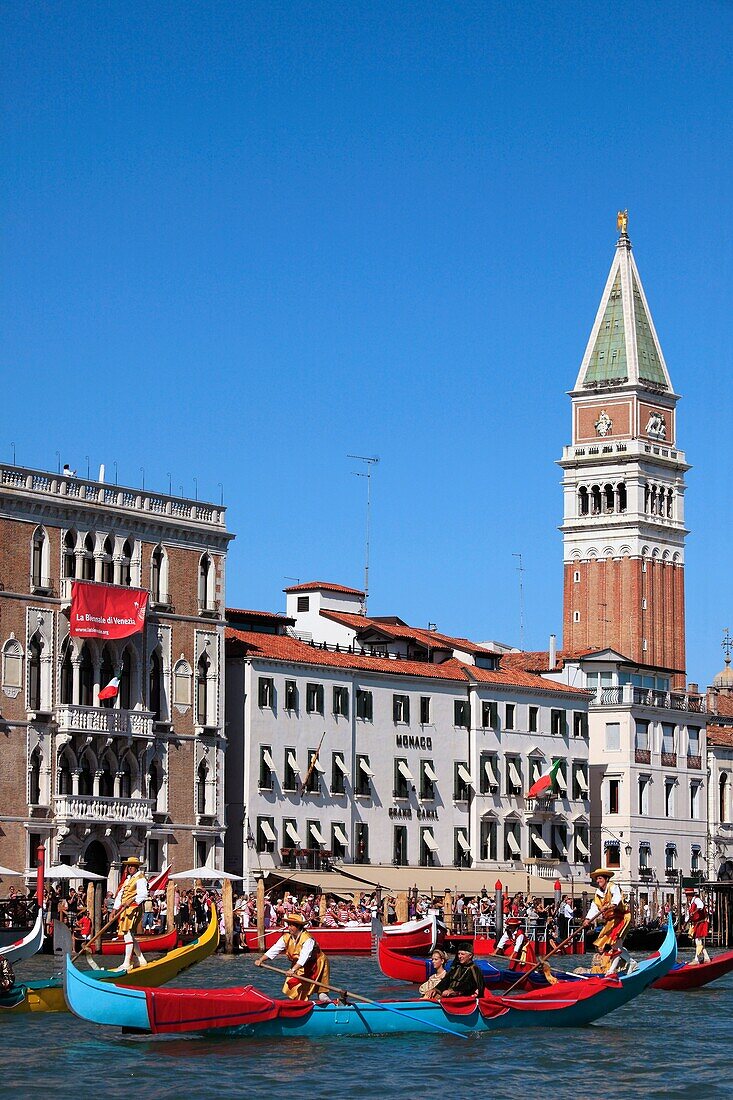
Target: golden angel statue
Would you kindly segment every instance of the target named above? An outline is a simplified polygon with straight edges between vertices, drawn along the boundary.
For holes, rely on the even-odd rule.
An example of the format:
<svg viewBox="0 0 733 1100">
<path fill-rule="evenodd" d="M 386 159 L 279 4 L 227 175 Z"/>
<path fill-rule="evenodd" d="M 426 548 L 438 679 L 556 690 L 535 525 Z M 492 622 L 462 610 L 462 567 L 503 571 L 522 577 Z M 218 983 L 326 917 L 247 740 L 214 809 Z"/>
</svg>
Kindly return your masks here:
<svg viewBox="0 0 733 1100">
<path fill-rule="evenodd" d="M 623 211 L 618 211 L 617 216 L 617 228 L 622 235 L 627 235 L 628 217 L 628 210 Z"/>
</svg>

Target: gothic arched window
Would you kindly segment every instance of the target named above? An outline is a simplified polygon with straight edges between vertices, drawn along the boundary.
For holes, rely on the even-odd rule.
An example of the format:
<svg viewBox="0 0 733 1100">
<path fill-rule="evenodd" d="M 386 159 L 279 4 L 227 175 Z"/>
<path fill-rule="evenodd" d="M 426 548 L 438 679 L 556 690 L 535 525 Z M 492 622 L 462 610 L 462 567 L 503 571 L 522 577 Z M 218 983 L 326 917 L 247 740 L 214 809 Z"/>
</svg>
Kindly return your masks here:
<svg viewBox="0 0 733 1100">
<path fill-rule="evenodd" d="M 59 795 L 72 795 L 72 763 L 68 751 L 63 750 L 59 753 L 57 767 L 57 791 Z"/>
<path fill-rule="evenodd" d="M 148 695 L 149 709 L 153 714 L 156 721 L 160 721 L 161 717 L 162 685 L 162 677 L 163 673 L 162 662 L 158 649 L 152 652 L 150 659 L 149 672 L 149 691 Z"/>
<path fill-rule="evenodd" d="M 579 515 L 587 515 L 589 510 L 589 500 L 587 487 L 581 486 L 579 489 Z"/>
<path fill-rule="evenodd" d="M 101 580 L 105 583 L 114 583 L 114 541 L 112 537 L 108 535 L 105 540 L 103 546 L 103 550 L 104 556 L 102 562 L 102 569 Z"/>
<path fill-rule="evenodd" d="M 28 647 L 28 709 L 32 711 L 40 711 L 42 707 L 41 660 L 42 642 L 37 633 L 33 635 Z"/>
<path fill-rule="evenodd" d="M 210 667 L 210 661 L 205 653 L 200 656 L 197 666 L 196 705 L 197 720 L 199 724 L 204 726 L 208 724 L 208 707 L 209 701 L 208 682 L 208 678 Z"/>
<path fill-rule="evenodd" d="M 721 824 L 728 823 L 729 819 L 728 806 L 728 796 L 729 782 L 727 773 L 721 772 L 719 782 L 719 821 Z"/>
<path fill-rule="evenodd" d="M 50 585 L 50 572 L 48 558 L 49 553 L 48 540 L 45 531 L 42 527 L 38 527 L 34 532 L 31 549 L 31 586 L 35 589 L 48 589 Z"/>
<path fill-rule="evenodd" d="M 87 580 L 94 580 L 95 567 L 94 560 L 94 538 L 90 532 L 84 539 L 84 548 L 82 564 L 82 579 Z"/>
<path fill-rule="evenodd" d="M 115 674 L 115 669 L 113 657 L 110 646 L 105 644 L 102 654 L 102 660 L 100 670 L 100 687 L 103 689 L 109 685 Z M 115 704 L 115 698 L 110 698 L 101 700 L 100 705 L 106 708 L 112 708 Z"/>
<path fill-rule="evenodd" d="M 93 795 L 93 776 L 91 763 L 88 755 L 85 755 L 81 762 L 79 774 L 79 795 L 87 797 Z"/>
<path fill-rule="evenodd" d="M 130 586 L 131 584 L 131 567 L 133 552 L 132 546 L 129 539 L 123 543 L 122 554 L 120 584 Z"/>
<path fill-rule="evenodd" d="M 78 701 L 81 706 L 93 706 L 94 672 L 91 654 L 88 646 L 85 644 L 82 648 L 79 672 L 79 699 Z"/>
<path fill-rule="evenodd" d="M 197 784 L 196 799 L 197 813 L 201 815 L 206 814 L 206 796 L 208 773 L 208 768 L 206 762 L 201 762 L 197 771 Z"/>
<path fill-rule="evenodd" d="M 39 748 L 36 748 L 31 755 L 29 770 L 29 804 L 35 806 L 40 804 L 41 798 L 40 786 L 41 754 Z"/>
<path fill-rule="evenodd" d="M 129 646 L 123 651 L 121 665 L 119 695 L 120 705 L 122 709 L 131 709 L 132 691 L 132 661 Z"/>
<path fill-rule="evenodd" d="M 74 578 L 76 574 L 76 556 L 75 551 L 77 540 L 77 535 L 72 529 L 66 532 L 64 539 L 63 560 L 63 574 L 64 578 Z"/>
</svg>

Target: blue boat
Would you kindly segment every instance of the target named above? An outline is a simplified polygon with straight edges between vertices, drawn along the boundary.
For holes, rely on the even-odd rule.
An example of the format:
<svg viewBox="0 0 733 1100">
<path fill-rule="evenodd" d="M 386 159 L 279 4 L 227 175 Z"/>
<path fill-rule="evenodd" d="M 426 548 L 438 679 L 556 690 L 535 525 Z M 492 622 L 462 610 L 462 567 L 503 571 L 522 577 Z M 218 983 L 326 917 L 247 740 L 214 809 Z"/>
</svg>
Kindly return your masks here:
<svg viewBox="0 0 733 1100">
<path fill-rule="evenodd" d="M 273 999 L 252 986 L 223 989 L 148 989 L 107 986 L 93 980 L 66 959 L 65 996 L 70 1009 L 79 1017 L 95 1023 L 156 1034 L 223 1032 L 240 1037 L 320 1038 L 416 1032 L 423 1033 L 446 1032 L 461 1036 L 511 1028 L 544 1027 L 575 1027 L 589 1024 L 629 1002 L 669 971 L 676 961 L 676 942 L 671 920 L 661 950 L 639 964 L 632 973 L 612 978 L 593 976 L 582 981 L 562 982 L 548 988 L 505 994 L 489 992 L 482 997 L 456 997 L 437 1002 L 410 1000 L 319 1005 L 315 1003 Z"/>
</svg>

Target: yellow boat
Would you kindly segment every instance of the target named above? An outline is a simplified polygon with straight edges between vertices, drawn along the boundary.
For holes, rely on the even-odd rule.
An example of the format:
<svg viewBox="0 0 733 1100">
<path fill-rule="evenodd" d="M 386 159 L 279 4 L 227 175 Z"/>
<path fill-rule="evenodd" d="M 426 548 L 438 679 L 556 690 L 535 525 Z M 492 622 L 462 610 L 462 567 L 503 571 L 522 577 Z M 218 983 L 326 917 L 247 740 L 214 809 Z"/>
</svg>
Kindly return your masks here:
<svg viewBox="0 0 733 1100">
<path fill-rule="evenodd" d="M 109 970 L 90 970 L 87 975 L 100 981 L 122 986 L 159 987 L 196 963 L 212 955 L 217 949 L 219 942 L 219 924 L 216 909 L 212 906 L 209 926 L 194 942 L 173 950 L 158 959 L 125 973 Z M 54 978 L 26 983 L 19 983 L 7 994 L 0 994 L 0 1015 L 13 1015 L 26 1013 L 67 1011 L 61 978 Z"/>
</svg>

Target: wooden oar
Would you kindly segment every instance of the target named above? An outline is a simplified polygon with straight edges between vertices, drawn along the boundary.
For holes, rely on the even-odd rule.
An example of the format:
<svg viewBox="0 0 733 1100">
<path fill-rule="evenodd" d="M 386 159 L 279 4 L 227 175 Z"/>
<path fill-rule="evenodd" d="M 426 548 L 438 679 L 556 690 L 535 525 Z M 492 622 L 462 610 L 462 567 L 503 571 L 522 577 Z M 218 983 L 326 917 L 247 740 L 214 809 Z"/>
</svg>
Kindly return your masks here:
<svg viewBox="0 0 733 1100">
<path fill-rule="evenodd" d="M 368 1004 L 393 1013 L 406 1019 L 417 1022 L 415 1017 L 410 1015 L 406 1012 L 383 1002 L 376 1001 L 361 995 L 309 978 L 304 978 L 303 981 L 337 994 L 344 1004 L 348 1003 L 349 998 Z M 429 1020 L 421 1020 L 420 1022 L 439 1031 L 464 1039 L 469 1038 L 465 1034 L 458 1032 Z M 278 974 L 285 979 L 289 976 L 287 972 L 263 962 L 259 962 L 255 965 Z M 356 1004 L 354 1008 L 358 1011 Z"/>
<path fill-rule="evenodd" d="M 523 973 L 519 980 L 512 985 L 502 996 L 506 996 L 523 984 L 524 981 L 534 972 L 544 966 L 548 959 L 559 952 L 564 947 L 574 939 L 580 932 L 585 931 L 582 925 L 572 933 L 555 948 L 547 954 L 529 970 Z"/>
</svg>

